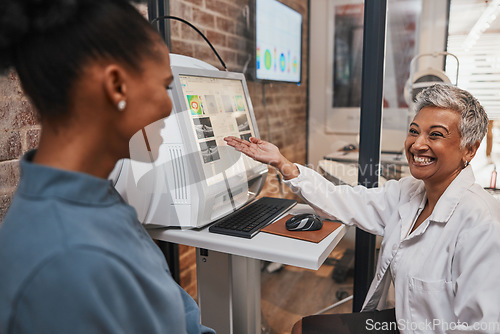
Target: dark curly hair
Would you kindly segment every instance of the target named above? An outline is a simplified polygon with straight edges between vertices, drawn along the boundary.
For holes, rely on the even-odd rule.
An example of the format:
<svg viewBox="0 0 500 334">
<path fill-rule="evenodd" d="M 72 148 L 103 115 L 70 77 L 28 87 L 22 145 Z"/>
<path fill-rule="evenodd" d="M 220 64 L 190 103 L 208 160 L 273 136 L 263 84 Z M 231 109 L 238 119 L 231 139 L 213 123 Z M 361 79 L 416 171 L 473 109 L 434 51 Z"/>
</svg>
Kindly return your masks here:
<svg viewBox="0 0 500 334">
<path fill-rule="evenodd" d="M 67 112 L 72 85 L 81 73 L 82 68 L 91 60 L 102 59 L 113 59 L 134 70 L 140 71 L 141 60 L 146 56 L 155 57 L 154 43 L 159 36 L 128 0 L 1 0 L 0 5 L 0 73 L 13 67 L 18 74 L 23 87 L 42 117 L 53 117 L 63 115 Z"/>
</svg>

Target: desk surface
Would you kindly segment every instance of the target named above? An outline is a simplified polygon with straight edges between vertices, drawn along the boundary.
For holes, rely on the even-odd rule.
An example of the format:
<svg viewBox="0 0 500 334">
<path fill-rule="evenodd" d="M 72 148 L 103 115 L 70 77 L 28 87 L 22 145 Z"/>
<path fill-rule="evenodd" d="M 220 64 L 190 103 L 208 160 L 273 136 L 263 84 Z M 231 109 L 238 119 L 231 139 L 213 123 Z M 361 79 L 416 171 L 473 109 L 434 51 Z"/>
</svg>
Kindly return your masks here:
<svg viewBox="0 0 500 334">
<path fill-rule="evenodd" d="M 153 239 L 176 243 L 245 257 L 291 265 L 316 270 L 319 268 L 344 235 L 346 230 L 345 226 L 342 225 L 319 243 L 314 243 L 280 236 L 263 232 L 258 233 L 252 239 L 248 239 L 217 234 L 209 232 L 207 227 L 198 230 L 182 229 L 153 229 L 147 230 Z M 312 208 L 304 204 L 298 204 L 287 213 L 295 214 L 307 212 L 313 212 Z"/>
</svg>

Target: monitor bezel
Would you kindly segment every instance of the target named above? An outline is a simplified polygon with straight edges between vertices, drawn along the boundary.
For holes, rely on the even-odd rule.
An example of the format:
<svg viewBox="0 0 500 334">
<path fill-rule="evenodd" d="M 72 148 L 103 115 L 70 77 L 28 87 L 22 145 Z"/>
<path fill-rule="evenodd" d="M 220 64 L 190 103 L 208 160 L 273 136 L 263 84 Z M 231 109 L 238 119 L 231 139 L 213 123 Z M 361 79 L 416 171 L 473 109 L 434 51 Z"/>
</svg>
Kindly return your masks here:
<svg viewBox="0 0 500 334">
<path fill-rule="evenodd" d="M 256 63 L 257 53 L 257 24 L 256 26 L 257 18 L 257 0 L 251 0 L 250 9 L 251 7 L 251 19 L 252 25 L 251 30 L 252 36 L 251 41 L 252 39 L 251 48 L 252 46 L 251 55 L 251 59 L 250 64 L 247 71 L 249 78 L 253 81 L 263 83 L 284 83 L 295 84 L 300 86 L 302 82 L 303 77 L 302 73 L 303 67 L 303 50 L 304 44 L 303 40 L 304 38 L 303 34 L 304 30 L 303 26 L 304 22 L 304 16 L 303 14 L 278 0 L 267 0 L 269 1 L 273 1 L 295 12 L 301 16 L 300 39 L 300 51 L 299 62 L 300 66 L 299 77 L 299 81 L 268 79 L 257 78 L 257 73 Z"/>
</svg>

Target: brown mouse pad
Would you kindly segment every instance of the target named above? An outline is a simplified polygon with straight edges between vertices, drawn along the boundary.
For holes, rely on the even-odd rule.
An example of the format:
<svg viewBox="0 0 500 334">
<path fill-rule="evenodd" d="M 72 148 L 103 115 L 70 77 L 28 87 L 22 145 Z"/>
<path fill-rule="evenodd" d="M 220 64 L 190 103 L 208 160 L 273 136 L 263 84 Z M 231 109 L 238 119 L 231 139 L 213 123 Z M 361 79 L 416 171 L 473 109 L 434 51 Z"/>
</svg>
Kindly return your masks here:
<svg viewBox="0 0 500 334">
<path fill-rule="evenodd" d="M 286 221 L 294 215 L 289 214 L 260 230 L 263 232 L 266 232 L 292 238 L 318 243 L 335 230 L 342 225 L 340 222 L 323 221 L 323 226 L 320 230 L 312 231 L 288 231 L 285 225 Z"/>
</svg>

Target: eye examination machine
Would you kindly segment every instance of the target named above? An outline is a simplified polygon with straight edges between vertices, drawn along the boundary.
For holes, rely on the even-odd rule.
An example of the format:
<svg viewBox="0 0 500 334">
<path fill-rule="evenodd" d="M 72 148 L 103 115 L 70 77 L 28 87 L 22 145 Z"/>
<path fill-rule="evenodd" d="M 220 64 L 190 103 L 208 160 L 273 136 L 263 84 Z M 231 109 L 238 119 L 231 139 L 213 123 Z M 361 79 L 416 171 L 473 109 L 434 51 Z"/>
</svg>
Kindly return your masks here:
<svg viewBox="0 0 500 334">
<path fill-rule="evenodd" d="M 259 137 L 255 118 L 244 74 L 222 71 L 202 61 L 189 57 L 172 54 L 170 59 L 173 77 L 172 84 L 168 91 L 173 104 L 173 109 L 170 116 L 151 124 L 134 135 L 130 141 L 130 158 L 119 161 L 109 177 L 122 197 L 136 209 L 140 222 L 150 226 L 176 226 L 188 228 L 202 227 L 238 209 L 254 199 L 263 187 L 267 175 L 268 167 L 247 157 L 225 144 L 223 137 L 234 136 L 247 140 L 252 136 Z"/>
</svg>

